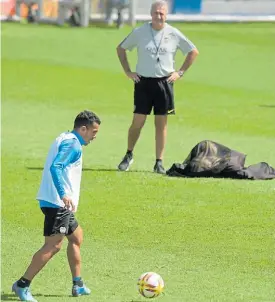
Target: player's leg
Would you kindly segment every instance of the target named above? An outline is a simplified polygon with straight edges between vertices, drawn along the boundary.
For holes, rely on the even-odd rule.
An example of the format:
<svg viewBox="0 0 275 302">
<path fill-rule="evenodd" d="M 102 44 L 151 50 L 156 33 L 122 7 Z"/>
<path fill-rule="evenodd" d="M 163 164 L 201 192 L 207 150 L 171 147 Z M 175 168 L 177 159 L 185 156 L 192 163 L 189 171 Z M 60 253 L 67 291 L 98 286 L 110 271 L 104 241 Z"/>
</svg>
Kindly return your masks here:
<svg viewBox="0 0 275 302">
<path fill-rule="evenodd" d="M 82 229 L 79 225 L 72 234 L 66 236 L 68 240 L 67 253 L 68 260 L 70 267 L 71 272 L 73 278 L 82 276 L 81 275 L 81 259 L 80 248 L 83 241 L 83 231 Z"/>
<path fill-rule="evenodd" d="M 140 136 L 141 130 L 143 127 L 145 123 L 147 116 L 148 115 L 141 114 L 137 114 L 135 113 L 130 127 L 128 131 L 128 146 L 127 151 L 124 157 L 118 167 L 119 171 L 128 171 L 130 167 L 133 162 L 133 151 L 136 144 Z"/>
<path fill-rule="evenodd" d="M 167 115 L 175 113 L 174 106 L 174 101 L 173 84 L 168 83 L 165 78 L 157 82 L 156 92 L 154 100 L 155 127 L 156 157 L 156 162 L 154 166 L 154 172 L 162 174 L 166 173 L 162 163 L 163 159 L 166 142 L 167 134 Z"/>
<path fill-rule="evenodd" d="M 163 174 L 167 173 L 163 167 L 162 163 L 164 152 L 166 142 L 167 132 L 167 115 L 155 115 L 155 129 L 156 155 L 156 162 L 154 168 L 154 172 L 162 174 Z"/>
<path fill-rule="evenodd" d="M 23 301 L 36 301 L 32 296 L 30 292 L 30 285 L 33 279 L 42 269 L 47 263 L 61 248 L 63 240 L 68 229 L 70 216 L 69 215 L 70 212 L 66 209 L 62 208 L 40 208 L 45 216 L 44 223 L 44 230 L 45 242 L 41 249 L 34 254 L 31 262 L 25 273 L 18 281 L 13 284 L 12 289 L 19 298 Z"/>
<path fill-rule="evenodd" d="M 60 251 L 64 237 L 64 235 L 58 234 L 53 236 L 47 237 L 45 237 L 45 242 L 41 249 L 36 252 L 33 256 L 32 260 L 23 277 L 28 280 L 32 281 L 33 279 L 42 269 L 55 254 Z"/>
<path fill-rule="evenodd" d="M 30 285 L 33 279 L 42 269 L 48 262 L 61 248 L 64 237 L 65 236 L 60 234 L 52 236 L 48 237 L 45 237 L 45 242 L 41 249 L 36 252 L 33 256 L 32 260 L 24 275 L 16 282 L 12 285 L 12 291 L 23 301 L 31 301 L 35 302 L 36 301 L 33 297 L 30 291 Z"/>
<path fill-rule="evenodd" d="M 69 230 L 67 237 L 68 241 L 67 252 L 68 261 L 70 266 L 72 277 L 73 284 L 72 291 L 72 295 L 76 297 L 83 295 L 88 295 L 91 293 L 90 289 L 85 286 L 81 277 L 81 254 L 80 250 L 83 239 L 83 230 L 78 224 L 74 217 L 74 214 L 72 213 L 70 221 L 70 225 Z"/>
<path fill-rule="evenodd" d="M 148 93 L 148 87 L 148 79 L 141 78 L 139 83 L 135 83 L 134 98 L 134 113 L 131 125 L 128 131 L 128 141 L 127 152 L 120 164 L 119 163 L 118 169 L 122 171 L 128 171 L 129 167 L 133 162 L 133 151 L 138 140 L 140 136 L 141 131 L 146 121 L 147 115 L 149 115 L 152 109 L 152 101 L 150 97 L 150 93 Z"/>
<path fill-rule="evenodd" d="M 141 131 L 146 121 L 147 115 L 142 114 L 134 113 L 131 125 L 128 132 L 128 150 L 129 150 L 133 151 L 136 144 L 140 136 Z"/>
</svg>

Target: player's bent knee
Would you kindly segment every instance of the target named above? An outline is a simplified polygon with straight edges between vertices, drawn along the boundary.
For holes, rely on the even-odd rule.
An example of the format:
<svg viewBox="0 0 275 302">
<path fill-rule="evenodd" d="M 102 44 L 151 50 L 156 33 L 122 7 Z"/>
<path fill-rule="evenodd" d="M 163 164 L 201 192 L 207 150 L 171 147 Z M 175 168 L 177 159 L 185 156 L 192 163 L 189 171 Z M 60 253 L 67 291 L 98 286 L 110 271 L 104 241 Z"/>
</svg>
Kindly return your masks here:
<svg viewBox="0 0 275 302">
<path fill-rule="evenodd" d="M 81 246 L 81 245 L 83 241 L 83 236 L 75 236 L 68 238 L 69 243 L 74 245 Z"/>
<path fill-rule="evenodd" d="M 48 251 L 46 252 L 50 252 L 53 255 L 59 252 L 62 246 L 63 240 L 62 238 L 62 240 L 58 239 L 59 240 L 54 240 L 54 237 L 50 238 L 48 238 L 48 241 L 47 239 L 44 245 L 44 249 Z"/>
<path fill-rule="evenodd" d="M 61 244 L 59 243 L 60 244 L 49 245 L 47 246 L 48 250 L 53 254 L 51 255 L 54 255 L 60 251 L 62 246 L 62 242 Z"/>
<path fill-rule="evenodd" d="M 74 244 L 78 246 L 80 246 L 82 244 L 83 240 L 83 232 L 81 227 L 79 225 L 76 230 L 70 235 L 67 236 L 67 238 L 70 244 Z"/>
<path fill-rule="evenodd" d="M 77 235 L 79 236 L 75 236 L 70 240 L 69 241 L 69 242 L 78 246 L 82 246 L 81 245 L 83 241 L 83 237 L 82 233 L 80 234 Z"/>
<path fill-rule="evenodd" d="M 80 247 L 83 241 L 84 240 L 76 240 L 72 243 Z"/>
<path fill-rule="evenodd" d="M 62 245 L 62 242 L 61 244 L 57 244 L 53 246 L 53 249 L 54 253 L 58 253 L 61 249 Z"/>
</svg>

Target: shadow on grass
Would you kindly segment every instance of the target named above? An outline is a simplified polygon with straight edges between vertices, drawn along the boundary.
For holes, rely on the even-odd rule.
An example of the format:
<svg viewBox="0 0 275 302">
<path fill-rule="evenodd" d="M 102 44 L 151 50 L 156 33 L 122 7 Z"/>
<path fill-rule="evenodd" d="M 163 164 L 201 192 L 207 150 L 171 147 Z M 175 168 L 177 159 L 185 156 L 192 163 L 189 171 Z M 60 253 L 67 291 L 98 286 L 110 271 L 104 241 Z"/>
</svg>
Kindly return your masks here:
<svg viewBox="0 0 275 302">
<path fill-rule="evenodd" d="M 275 105 L 259 105 L 259 107 L 268 108 L 275 108 Z"/>
<path fill-rule="evenodd" d="M 1 301 L 18 301 L 18 297 L 14 296 L 16 295 L 12 293 L 7 294 L 5 293 L 1 293 Z M 55 298 L 61 298 L 63 297 L 72 298 L 76 299 L 74 297 L 67 295 L 53 295 L 41 294 L 37 293 L 39 294 L 34 294 L 34 298 L 42 297 Z M 129 300 L 125 301 L 123 302 L 142 302 L 142 300 Z"/>
<path fill-rule="evenodd" d="M 118 30 L 117 26 L 115 24 L 111 25 L 105 24 L 107 23 L 100 21 L 102 22 L 98 21 L 92 21 L 94 22 L 90 22 L 89 25 L 90 28 L 108 29 L 112 30 L 115 29 L 113 30 Z"/>
<path fill-rule="evenodd" d="M 83 171 L 87 171 L 102 172 L 115 172 L 122 173 L 124 172 L 117 170 L 119 169 L 105 168 L 83 168 Z M 153 173 L 153 171 L 139 170 L 129 170 L 131 171 L 127 171 L 127 173 Z M 43 167 L 26 167 L 26 169 L 31 170 L 37 170 L 42 171 L 43 169 Z"/>
<path fill-rule="evenodd" d="M 56 297 L 58 298 L 65 297 L 69 298 L 73 296 L 65 295 L 61 295 L 47 294 L 41 294 L 37 293 L 39 294 L 34 294 L 35 299 L 37 297 L 47 297 L 52 298 Z"/>
<path fill-rule="evenodd" d="M 16 294 L 9 294 L 1 293 L 1 301 L 18 301 L 18 298 L 14 295 Z"/>
<path fill-rule="evenodd" d="M 18 301 L 18 297 L 13 293 L 5 294 L 7 293 L 1 293 L 1 301 Z M 71 296 L 65 295 L 55 295 L 41 294 L 37 293 L 39 294 L 34 294 L 35 299 L 37 297 L 44 297 L 55 298 L 59 297 L 57 298 L 65 297 L 69 298 Z"/>
<path fill-rule="evenodd" d="M 130 299 L 132 300 L 124 300 L 120 302 L 144 302 L 144 300 L 136 300 Z"/>
</svg>

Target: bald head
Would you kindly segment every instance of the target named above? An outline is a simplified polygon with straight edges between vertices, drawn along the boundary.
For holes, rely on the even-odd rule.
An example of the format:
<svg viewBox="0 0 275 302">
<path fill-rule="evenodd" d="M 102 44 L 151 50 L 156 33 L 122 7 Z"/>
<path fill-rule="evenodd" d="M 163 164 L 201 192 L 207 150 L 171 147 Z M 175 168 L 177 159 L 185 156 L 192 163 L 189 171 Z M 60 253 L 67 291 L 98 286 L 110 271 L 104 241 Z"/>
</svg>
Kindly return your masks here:
<svg viewBox="0 0 275 302">
<path fill-rule="evenodd" d="M 153 2 L 151 6 L 151 14 L 158 8 L 165 8 L 166 12 L 168 12 L 168 5 L 166 1 L 160 0 L 156 0 L 158 1 Z"/>
</svg>

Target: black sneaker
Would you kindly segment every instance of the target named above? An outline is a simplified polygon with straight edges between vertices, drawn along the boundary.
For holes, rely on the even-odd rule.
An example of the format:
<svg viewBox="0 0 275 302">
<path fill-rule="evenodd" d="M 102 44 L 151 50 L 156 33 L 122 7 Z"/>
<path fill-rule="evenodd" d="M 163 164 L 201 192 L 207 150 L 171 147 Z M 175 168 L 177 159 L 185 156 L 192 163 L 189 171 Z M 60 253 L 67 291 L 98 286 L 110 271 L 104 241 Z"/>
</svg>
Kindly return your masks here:
<svg viewBox="0 0 275 302">
<path fill-rule="evenodd" d="M 133 159 L 133 155 L 131 154 L 126 154 L 121 162 L 118 166 L 118 169 L 121 171 L 128 171 L 130 167 L 130 166 L 133 162 L 134 161 Z"/>
<path fill-rule="evenodd" d="M 154 172 L 160 174 L 166 174 L 166 171 L 163 166 L 161 162 L 156 162 L 155 166 L 154 167 Z"/>
</svg>

